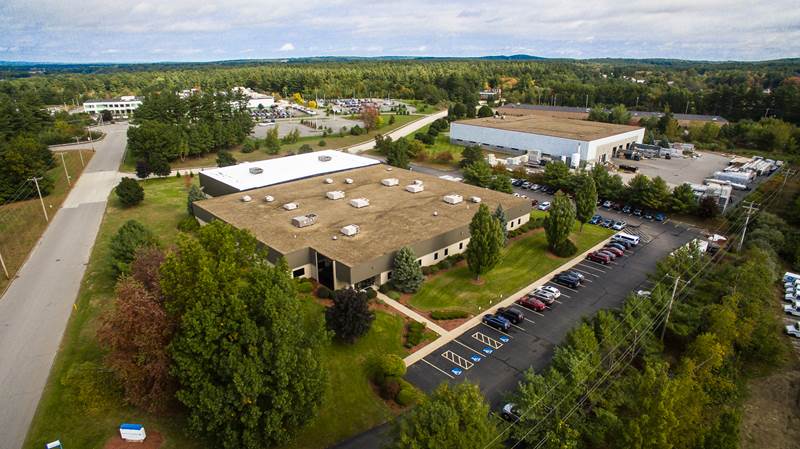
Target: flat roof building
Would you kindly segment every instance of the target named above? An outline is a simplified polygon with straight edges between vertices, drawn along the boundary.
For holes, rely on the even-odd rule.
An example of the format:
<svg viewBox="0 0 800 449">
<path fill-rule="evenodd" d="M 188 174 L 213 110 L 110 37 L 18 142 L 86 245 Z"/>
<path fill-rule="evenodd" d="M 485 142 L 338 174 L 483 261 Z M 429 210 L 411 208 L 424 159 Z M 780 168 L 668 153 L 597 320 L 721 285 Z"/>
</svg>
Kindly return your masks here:
<svg viewBox="0 0 800 449">
<path fill-rule="evenodd" d="M 89 100 L 83 103 L 84 112 L 91 114 L 98 114 L 105 110 L 109 110 L 114 116 L 129 116 L 143 103 L 143 97 L 129 96 L 116 97 L 118 98 L 94 100 Z"/>
<path fill-rule="evenodd" d="M 316 152 L 308 153 L 253 162 L 246 162 L 231 166 L 202 171 L 199 173 L 200 183 L 206 195 L 217 196 L 250 190 L 284 183 L 300 179 L 362 167 L 380 164 L 377 160 L 345 152 L 333 150 L 325 150 Z"/>
<path fill-rule="evenodd" d="M 644 128 L 630 126 L 538 115 L 511 116 L 498 116 L 459 121 L 451 124 L 450 138 L 453 143 L 464 145 L 479 145 L 488 149 L 518 154 L 537 152 L 541 155 L 548 155 L 557 159 L 569 160 L 573 165 L 577 165 L 575 160 L 591 162 L 606 162 L 635 143 L 641 143 L 644 136 Z"/>
<path fill-rule="evenodd" d="M 497 109 L 497 113 L 501 114 L 517 116 L 522 115 L 546 115 L 563 118 L 568 118 L 587 119 L 591 108 L 579 107 L 524 104 L 507 104 Z M 702 123 L 709 122 L 723 125 L 729 122 L 722 116 L 712 115 L 673 113 L 673 116 L 680 124 L 685 126 L 691 123 Z M 630 110 L 632 121 L 637 121 L 642 118 L 657 117 L 663 116 L 664 112 L 650 111 L 640 111 Z"/>
<path fill-rule="evenodd" d="M 249 230 L 269 251 L 270 260 L 276 262 L 280 256 L 286 259 L 295 277 L 312 277 L 328 287 L 337 289 L 352 286 L 380 285 L 390 280 L 394 255 L 401 247 L 412 247 L 421 266 L 436 264 L 447 257 L 465 251 L 469 238 L 469 224 L 480 203 L 487 204 L 492 211 L 501 204 L 508 218 L 508 230 L 516 229 L 528 221 L 531 209 L 530 201 L 503 193 L 438 178 L 433 176 L 386 166 L 381 164 L 349 169 L 332 174 L 320 175 L 248 191 L 194 202 L 194 213 L 202 221 L 221 220 L 239 228 Z"/>
</svg>

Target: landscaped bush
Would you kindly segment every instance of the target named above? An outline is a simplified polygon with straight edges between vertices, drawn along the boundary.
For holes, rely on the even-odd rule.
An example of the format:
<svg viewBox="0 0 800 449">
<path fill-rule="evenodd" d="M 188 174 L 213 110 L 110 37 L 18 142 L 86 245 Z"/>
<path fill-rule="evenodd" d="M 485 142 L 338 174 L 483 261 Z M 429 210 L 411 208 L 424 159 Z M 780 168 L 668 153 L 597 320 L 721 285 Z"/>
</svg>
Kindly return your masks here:
<svg viewBox="0 0 800 449">
<path fill-rule="evenodd" d="M 444 259 L 444 260 L 437 264 L 437 265 L 440 270 L 446 270 L 450 268 L 451 268 L 452 264 L 450 260 L 446 259 Z"/>
<path fill-rule="evenodd" d="M 424 133 L 419 132 L 415 134 L 414 138 L 424 143 L 425 144 L 430 145 L 434 143 L 434 139 L 431 135 Z"/>
<path fill-rule="evenodd" d="M 326 142 L 325 140 L 321 140 L 318 142 L 318 146 L 322 147 L 326 146 Z"/>
<path fill-rule="evenodd" d="M 563 244 L 552 248 L 552 252 L 556 255 L 560 257 L 568 257 L 572 256 L 576 254 L 578 250 L 574 243 L 570 240 L 566 240 Z"/>
<path fill-rule="evenodd" d="M 430 268 L 430 274 L 433 275 L 439 272 L 440 270 L 439 266 L 437 265 L 432 265 L 428 267 Z"/>
<path fill-rule="evenodd" d="M 373 288 L 369 288 L 367 289 L 366 290 L 367 298 L 371 300 L 371 299 L 375 299 L 377 297 L 377 293 Z"/>
<path fill-rule="evenodd" d="M 386 295 L 390 298 L 394 300 L 399 300 L 401 296 L 401 293 L 393 290 L 390 290 Z"/>
<path fill-rule="evenodd" d="M 395 401 L 398 405 L 405 406 L 403 407 L 413 405 L 418 402 L 419 394 L 417 390 L 409 383 L 403 379 L 400 379 L 400 389 L 395 397 Z"/>
<path fill-rule="evenodd" d="M 380 386 L 380 394 L 383 399 L 388 400 L 394 400 L 397 396 L 400 390 L 399 378 L 394 376 L 386 376 Z"/>
<path fill-rule="evenodd" d="M 188 215 L 181 219 L 176 228 L 181 232 L 190 233 L 194 232 L 200 229 L 200 225 L 194 216 Z"/>
<path fill-rule="evenodd" d="M 302 154 L 309 153 L 313 152 L 313 148 L 308 144 L 302 144 L 298 151 L 298 154 Z"/>
<path fill-rule="evenodd" d="M 408 324 L 407 330 L 406 341 L 404 347 L 411 348 L 421 343 L 424 337 L 425 327 L 423 323 L 416 322 L 412 322 Z"/>
<path fill-rule="evenodd" d="M 430 313 L 431 318 L 435 320 L 446 320 L 467 318 L 469 315 L 466 311 L 460 310 L 435 310 Z"/>
<path fill-rule="evenodd" d="M 387 294 L 391 289 L 391 287 L 390 283 L 384 283 L 379 287 L 378 291 L 383 294 Z"/>
<path fill-rule="evenodd" d="M 317 290 L 316 294 L 318 298 L 324 299 L 328 299 L 332 298 L 333 292 L 332 294 L 331 290 L 324 286 L 320 286 Z"/>
<path fill-rule="evenodd" d="M 406 374 L 406 366 L 402 358 L 393 354 L 382 355 L 379 361 L 379 370 L 384 377 L 391 377 L 393 376 L 399 378 Z"/>
<path fill-rule="evenodd" d="M 311 293 L 313 290 L 313 285 L 308 279 L 302 278 L 302 279 L 298 281 L 297 288 L 298 293 L 306 293 L 304 294 Z"/>
<path fill-rule="evenodd" d="M 118 197 L 121 204 L 126 207 L 137 205 L 144 199 L 144 191 L 141 185 L 132 178 L 124 177 L 120 182 L 115 189 L 116 194 Z"/>
<path fill-rule="evenodd" d="M 523 224 L 523 228 L 527 230 L 540 228 L 544 226 L 545 217 L 531 217 L 531 218 L 524 226 Z"/>
<path fill-rule="evenodd" d="M 429 266 L 424 266 L 423 268 L 422 266 L 422 271 L 423 275 L 427 276 L 431 274 L 431 267 Z"/>
</svg>

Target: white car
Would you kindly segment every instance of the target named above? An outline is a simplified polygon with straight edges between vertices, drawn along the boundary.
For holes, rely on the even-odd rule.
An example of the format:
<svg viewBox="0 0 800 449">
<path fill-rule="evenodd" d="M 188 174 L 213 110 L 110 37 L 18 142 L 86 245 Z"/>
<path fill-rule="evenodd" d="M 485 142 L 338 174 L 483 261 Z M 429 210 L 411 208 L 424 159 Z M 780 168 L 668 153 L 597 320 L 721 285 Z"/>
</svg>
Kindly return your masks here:
<svg viewBox="0 0 800 449">
<path fill-rule="evenodd" d="M 560 297 L 561 293 L 559 289 L 555 287 L 549 286 L 542 286 L 538 288 L 537 287 L 536 291 L 541 291 L 552 295 L 556 299 Z"/>
<path fill-rule="evenodd" d="M 791 304 L 785 304 L 783 307 L 785 313 L 791 315 L 796 316 L 800 316 L 800 301 L 793 301 L 793 303 Z"/>
<path fill-rule="evenodd" d="M 797 338 L 800 338 L 800 321 L 799 321 L 785 327 L 785 331 L 787 335 Z"/>
<path fill-rule="evenodd" d="M 617 221 L 612 225 L 612 229 L 615 230 L 620 231 L 624 229 L 627 225 L 628 224 L 624 221 Z"/>
<path fill-rule="evenodd" d="M 546 201 L 541 203 L 540 203 L 538 207 L 538 210 L 545 211 L 549 210 L 551 206 L 551 203 Z"/>
</svg>

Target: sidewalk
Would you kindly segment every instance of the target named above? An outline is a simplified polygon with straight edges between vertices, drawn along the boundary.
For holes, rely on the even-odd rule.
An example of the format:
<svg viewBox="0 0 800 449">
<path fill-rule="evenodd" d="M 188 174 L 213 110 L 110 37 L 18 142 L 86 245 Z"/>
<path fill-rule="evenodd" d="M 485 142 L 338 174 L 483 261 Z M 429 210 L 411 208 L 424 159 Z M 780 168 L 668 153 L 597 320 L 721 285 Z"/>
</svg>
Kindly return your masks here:
<svg viewBox="0 0 800 449">
<path fill-rule="evenodd" d="M 379 292 L 377 292 L 377 298 L 398 311 L 420 323 L 424 323 L 427 327 L 427 328 L 432 330 L 441 336 L 447 335 L 448 331 L 434 323 L 434 322 L 426 318 L 415 311 Z"/>
</svg>

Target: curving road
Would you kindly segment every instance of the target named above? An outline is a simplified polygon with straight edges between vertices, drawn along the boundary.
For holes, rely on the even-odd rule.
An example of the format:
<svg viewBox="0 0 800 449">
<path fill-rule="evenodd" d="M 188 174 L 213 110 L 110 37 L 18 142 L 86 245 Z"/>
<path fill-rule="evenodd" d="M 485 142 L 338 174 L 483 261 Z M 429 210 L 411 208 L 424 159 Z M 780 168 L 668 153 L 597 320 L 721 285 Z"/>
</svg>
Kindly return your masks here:
<svg viewBox="0 0 800 449">
<path fill-rule="evenodd" d="M 51 219 L 50 224 L 14 280 L 0 301 L 0 449 L 18 449 L 22 447 L 31 421 L 44 388 L 63 335 L 101 223 L 109 194 L 119 180 L 118 168 L 125 152 L 127 124 L 116 124 L 100 127 L 108 136 L 95 144 L 96 152 L 61 208 Z"/>
</svg>

